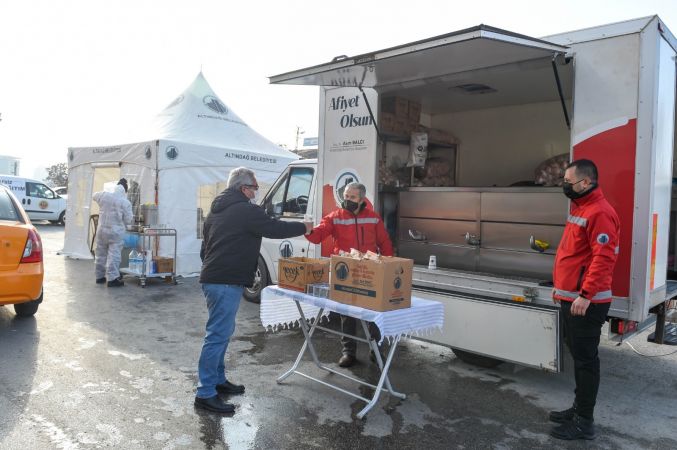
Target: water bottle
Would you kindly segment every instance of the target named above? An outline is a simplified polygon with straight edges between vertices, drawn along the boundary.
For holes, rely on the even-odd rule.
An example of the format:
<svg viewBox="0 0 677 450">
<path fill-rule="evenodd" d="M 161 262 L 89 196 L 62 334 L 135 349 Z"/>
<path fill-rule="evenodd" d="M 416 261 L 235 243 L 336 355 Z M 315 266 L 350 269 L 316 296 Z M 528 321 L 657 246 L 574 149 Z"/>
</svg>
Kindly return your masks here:
<svg viewBox="0 0 677 450">
<path fill-rule="evenodd" d="M 137 252 L 135 248 L 130 252 L 129 257 L 129 269 L 134 272 L 139 272 L 139 252 Z"/>
</svg>

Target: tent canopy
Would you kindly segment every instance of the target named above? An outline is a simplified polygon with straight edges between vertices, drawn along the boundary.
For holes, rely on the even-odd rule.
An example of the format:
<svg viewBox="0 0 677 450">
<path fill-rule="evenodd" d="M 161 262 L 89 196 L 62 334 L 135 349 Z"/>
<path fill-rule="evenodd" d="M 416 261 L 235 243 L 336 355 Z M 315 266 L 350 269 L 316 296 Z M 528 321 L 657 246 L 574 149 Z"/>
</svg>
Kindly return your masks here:
<svg viewBox="0 0 677 450">
<path fill-rule="evenodd" d="M 252 129 L 216 95 L 204 77 L 201 71 L 190 86 L 154 118 L 151 128 L 153 135 L 148 137 L 175 141 L 219 148 L 224 148 L 277 156 L 289 159 L 298 159 L 294 154 L 273 143 Z"/>
<path fill-rule="evenodd" d="M 290 162 L 299 156 L 276 145 L 252 129 L 223 102 L 219 99 L 200 72 L 191 85 L 137 134 L 138 138 L 119 145 L 69 148 L 69 197 L 64 254 L 79 258 L 91 258 L 90 243 L 93 233 L 89 217 L 97 212 L 97 206 L 92 201 L 92 193 L 102 189 L 102 183 L 117 177 L 125 177 L 131 182 L 128 194 L 137 215 L 141 205 L 148 203 L 157 204 L 160 224 L 177 230 L 177 274 L 186 275 L 200 271 L 199 249 L 201 242 L 201 226 L 212 198 L 224 187 L 229 171 L 236 167 L 245 166 L 255 171 L 260 185 L 270 185 Z M 163 242 L 157 252 L 162 256 L 173 256 L 169 242 Z"/>
</svg>

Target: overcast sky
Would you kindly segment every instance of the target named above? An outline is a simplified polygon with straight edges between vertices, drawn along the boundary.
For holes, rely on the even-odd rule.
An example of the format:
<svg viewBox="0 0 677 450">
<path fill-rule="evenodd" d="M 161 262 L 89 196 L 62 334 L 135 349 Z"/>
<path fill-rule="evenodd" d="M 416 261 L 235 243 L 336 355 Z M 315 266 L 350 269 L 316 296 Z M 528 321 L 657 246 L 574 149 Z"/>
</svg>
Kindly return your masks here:
<svg viewBox="0 0 677 450">
<path fill-rule="evenodd" d="M 21 175 L 37 177 L 36 168 L 65 161 L 68 146 L 106 145 L 119 144 L 118 137 L 160 112 L 191 83 L 201 69 L 218 96 L 251 127 L 274 142 L 294 148 L 296 125 L 306 132 L 303 137 L 318 136 L 318 88 L 268 85 L 268 76 L 327 62 L 337 55 L 354 55 L 458 30 L 482 23 L 535 37 L 655 14 L 659 15 L 677 35 L 677 0 L 459 1 L 396 0 L 288 1 L 134 0 L 1 0 L 0 5 L 0 155 L 21 156 Z"/>
</svg>

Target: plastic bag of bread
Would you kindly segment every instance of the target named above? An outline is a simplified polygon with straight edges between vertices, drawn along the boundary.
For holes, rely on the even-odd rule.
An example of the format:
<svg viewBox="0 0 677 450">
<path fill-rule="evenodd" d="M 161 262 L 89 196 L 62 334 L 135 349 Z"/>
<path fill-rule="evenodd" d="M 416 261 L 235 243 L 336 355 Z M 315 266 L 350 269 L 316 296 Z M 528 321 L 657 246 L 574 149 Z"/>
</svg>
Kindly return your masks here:
<svg viewBox="0 0 677 450">
<path fill-rule="evenodd" d="M 364 255 L 364 259 L 365 259 L 376 261 L 380 261 L 381 260 L 381 256 L 380 255 L 376 253 L 371 251 L 367 251 Z"/>
<path fill-rule="evenodd" d="M 557 155 L 546 160 L 539 164 L 535 171 L 535 182 L 537 185 L 548 186 L 562 186 L 563 179 L 566 168 L 568 166 L 570 157 L 568 153 Z"/>
<path fill-rule="evenodd" d="M 348 256 L 355 259 L 361 259 L 363 258 L 363 254 L 358 250 L 353 248 L 352 247 Z"/>
<path fill-rule="evenodd" d="M 411 133 L 409 159 L 408 157 L 407 167 L 421 167 L 425 166 L 428 150 L 427 152 L 428 144 L 428 133 L 418 132 Z"/>
<path fill-rule="evenodd" d="M 449 160 L 442 158 L 435 157 L 429 158 L 426 162 L 424 171 L 426 177 L 439 177 L 448 176 L 451 170 L 451 165 Z"/>
</svg>

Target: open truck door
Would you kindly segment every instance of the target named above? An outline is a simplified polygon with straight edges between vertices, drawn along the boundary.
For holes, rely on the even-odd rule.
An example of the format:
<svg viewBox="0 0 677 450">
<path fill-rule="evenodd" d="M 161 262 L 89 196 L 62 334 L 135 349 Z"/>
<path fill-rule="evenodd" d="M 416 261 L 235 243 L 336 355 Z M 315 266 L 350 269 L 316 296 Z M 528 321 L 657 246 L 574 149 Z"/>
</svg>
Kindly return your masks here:
<svg viewBox="0 0 677 450">
<path fill-rule="evenodd" d="M 489 362 L 494 358 L 552 371 L 561 370 L 561 350 L 559 309 L 552 304 L 549 288 L 538 283 L 547 279 L 524 281 L 457 271 L 454 261 L 466 269 L 476 270 L 481 259 L 509 255 L 511 260 L 535 259 L 533 265 L 549 274 L 556 245 L 545 254 L 529 248 L 514 248 L 509 244 L 492 248 L 482 247 L 479 239 L 469 240 L 454 232 L 459 224 L 474 227 L 478 235 L 487 228 L 481 217 L 481 193 L 472 193 L 476 200 L 461 219 L 414 213 L 425 229 L 420 233 L 409 233 L 403 228 L 411 217 L 401 217 L 402 210 L 417 210 L 433 203 L 433 210 L 458 209 L 457 202 L 424 198 L 433 192 L 413 192 L 429 188 L 385 189 L 378 183 L 379 161 L 389 158 L 388 141 L 408 140 L 408 136 L 396 136 L 380 127 L 381 99 L 394 95 L 419 100 L 426 108 L 428 119 L 438 113 L 538 102 L 555 102 L 559 110 L 558 125 L 568 137 L 572 73 L 571 66 L 561 73 L 559 69 L 569 62 L 565 46 L 482 25 L 461 31 L 353 57 L 338 57 L 329 63 L 271 77 L 271 83 L 284 84 L 316 85 L 321 87 L 317 200 L 323 215 L 335 208 L 335 201 L 345 177 L 356 179 L 367 186 L 367 195 L 374 203 L 388 226 L 394 222 L 393 233 L 400 256 L 415 259 L 414 290 L 416 296 L 433 298 L 445 304 L 445 327 L 441 338 L 433 338 L 436 342 L 452 347 L 459 356 L 474 356 Z M 567 214 L 565 199 L 557 217 L 531 224 L 559 236 Z M 436 254 L 439 269 L 433 272 L 424 267 L 430 254 Z M 402 208 L 403 194 L 409 195 L 406 208 Z M 544 192 L 545 197 L 552 198 L 553 192 Z M 494 227 L 497 233 L 506 233 L 499 227 Z M 440 261 L 451 261 L 449 265 L 440 265 Z M 506 219 L 493 217 L 495 223 Z M 429 238 L 437 234 L 437 243 Z"/>
</svg>

